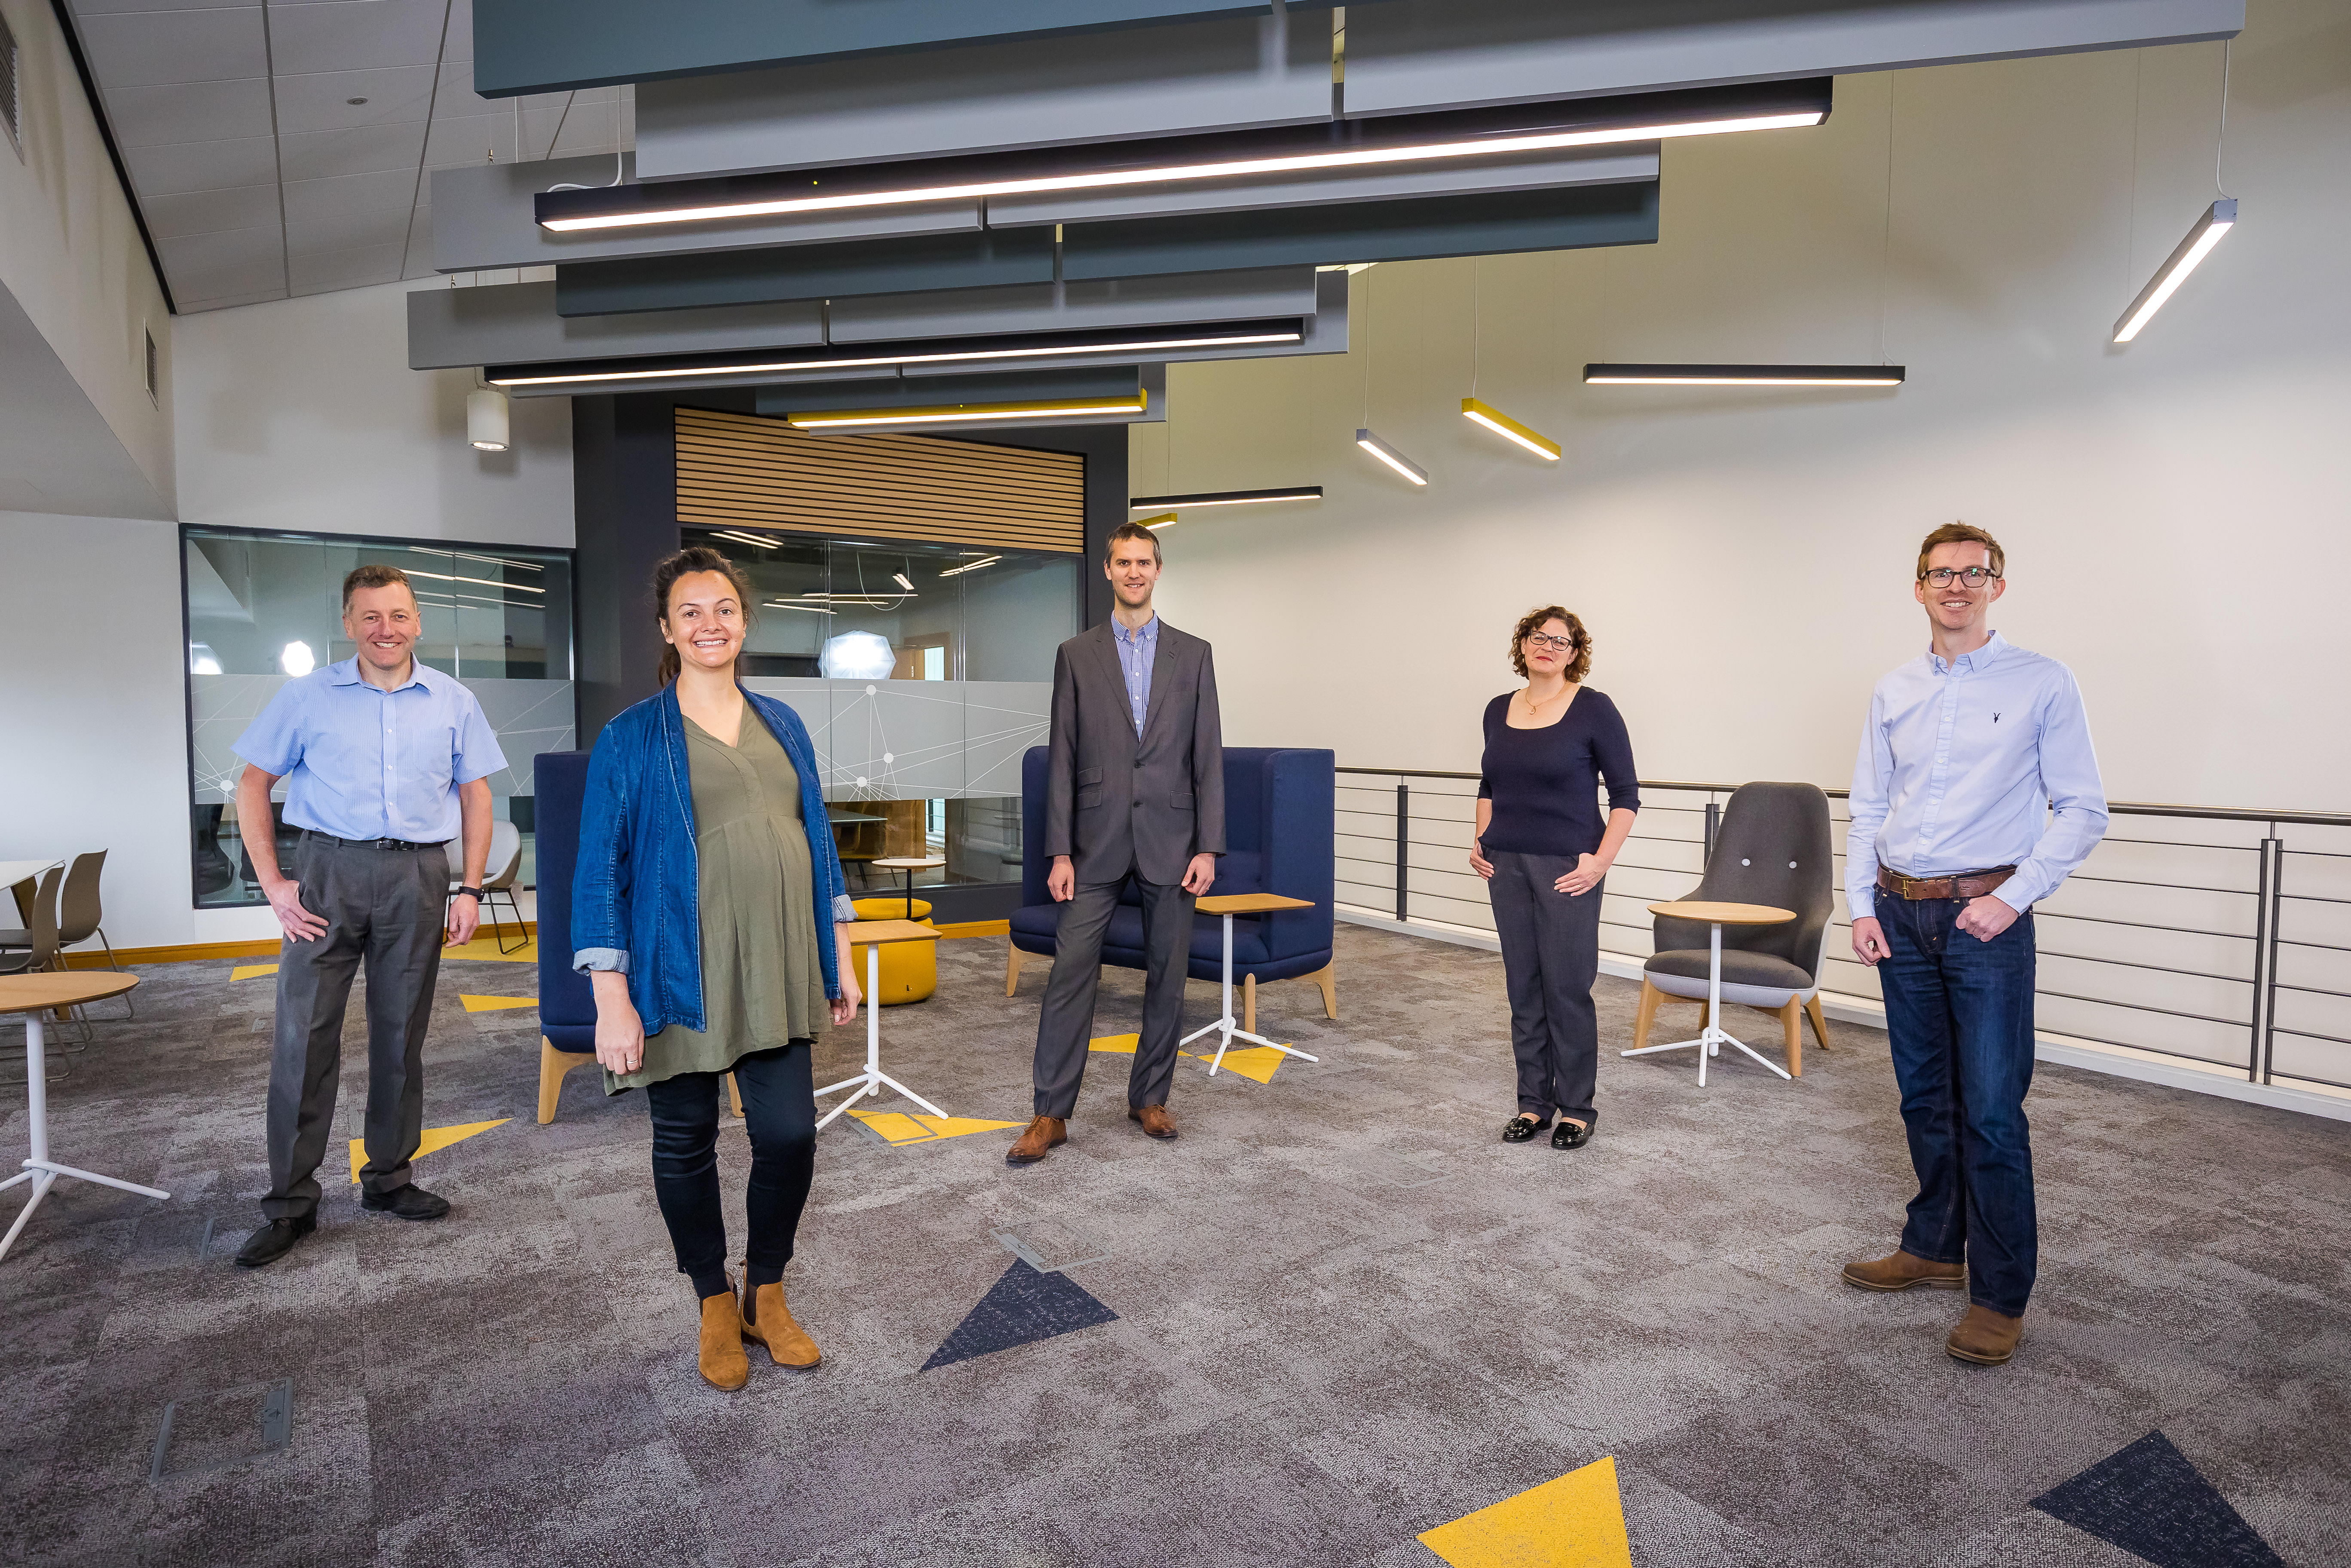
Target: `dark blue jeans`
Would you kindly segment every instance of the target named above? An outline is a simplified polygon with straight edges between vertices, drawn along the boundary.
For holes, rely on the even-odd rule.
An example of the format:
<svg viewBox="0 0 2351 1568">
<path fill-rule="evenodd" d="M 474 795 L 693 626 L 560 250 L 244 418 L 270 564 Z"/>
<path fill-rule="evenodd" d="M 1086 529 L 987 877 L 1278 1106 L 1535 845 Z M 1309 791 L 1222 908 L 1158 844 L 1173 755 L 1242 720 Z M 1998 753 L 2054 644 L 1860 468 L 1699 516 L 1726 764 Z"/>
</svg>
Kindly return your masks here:
<svg viewBox="0 0 2351 1568">
<path fill-rule="evenodd" d="M 1909 901 L 1881 894 L 1876 910 L 1891 951 L 1879 968 L 1908 1145 L 1920 1188 L 1908 1207 L 1901 1249 L 1923 1260 L 1969 1265 L 1970 1301 L 2007 1316 L 2022 1315 L 2037 1270 L 2037 1228 L 2025 1100 L 2034 1061 L 2033 1003 L 2036 952 L 2032 915 L 2029 910 L 1990 943 L 1958 929 L 1959 900 Z"/>
</svg>

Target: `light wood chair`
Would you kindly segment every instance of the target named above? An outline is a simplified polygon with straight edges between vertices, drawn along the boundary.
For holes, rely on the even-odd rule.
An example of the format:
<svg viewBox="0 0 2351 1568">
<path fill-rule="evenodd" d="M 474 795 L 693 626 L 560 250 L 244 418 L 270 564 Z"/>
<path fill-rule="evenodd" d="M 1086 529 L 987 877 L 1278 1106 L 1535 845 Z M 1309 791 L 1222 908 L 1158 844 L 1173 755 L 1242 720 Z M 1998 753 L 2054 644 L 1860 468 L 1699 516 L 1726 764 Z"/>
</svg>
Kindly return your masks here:
<svg viewBox="0 0 2351 1568">
<path fill-rule="evenodd" d="M 564 1079 L 572 1069 L 595 1062 L 594 1052 L 565 1052 L 543 1036 L 539 1076 L 537 1121 L 540 1125 L 549 1124 L 554 1120 Z M 734 1116 L 740 1120 L 745 1113 L 734 1073 L 725 1074 Z"/>
</svg>

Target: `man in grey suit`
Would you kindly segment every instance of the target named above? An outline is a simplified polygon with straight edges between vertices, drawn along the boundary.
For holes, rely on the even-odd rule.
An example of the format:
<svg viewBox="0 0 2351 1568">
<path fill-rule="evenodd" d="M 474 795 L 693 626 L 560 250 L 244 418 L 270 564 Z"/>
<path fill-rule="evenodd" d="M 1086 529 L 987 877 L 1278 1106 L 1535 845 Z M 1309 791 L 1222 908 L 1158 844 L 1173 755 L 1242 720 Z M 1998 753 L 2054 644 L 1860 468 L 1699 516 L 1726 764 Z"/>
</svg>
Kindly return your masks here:
<svg viewBox="0 0 2351 1568">
<path fill-rule="evenodd" d="M 1065 1139 L 1088 1055 L 1102 936 L 1130 877 L 1140 897 L 1147 961 L 1143 1027 L 1128 1084 L 1129 1115 L 1154 1139 L 1177 1135 L 1167 1103 L 1176 1053 L 1195 901 L 1215 880 L 1215 858 L 1225 852 L 1220 723 L 1210 645 L 1158 620 L 1151 601 L 1162 564 L 1155 534 L 1130 522 L 1112 533 L 1103 567 L 1117 601 L 1112 620 L 1063 643 L 1056 653 L 1043 852 L 1052 857 L 1047 889 L 1063 904 L 1053 964 L 1040 1014 L 1034 1065 L 1034 1122 L 1007 1153 L 1009 1165 L 1032 1164 Z"/>
</svg>

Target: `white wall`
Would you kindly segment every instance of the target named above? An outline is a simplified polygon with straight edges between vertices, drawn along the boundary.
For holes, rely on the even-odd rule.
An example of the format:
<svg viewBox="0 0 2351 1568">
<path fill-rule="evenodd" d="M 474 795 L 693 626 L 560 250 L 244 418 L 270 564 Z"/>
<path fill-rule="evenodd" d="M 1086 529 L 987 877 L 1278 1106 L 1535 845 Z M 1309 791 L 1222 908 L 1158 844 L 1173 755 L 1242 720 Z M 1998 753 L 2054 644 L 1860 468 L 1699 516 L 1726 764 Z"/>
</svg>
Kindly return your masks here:
<svg viewBox="0 0 2351 1568">
<path fill-rule="evenodd" d="M 116 947 L 183 944 L 192 937 L 189 806 L 176 528 L 168 522 L 0 513 L 0 664 L 13 674 L 0 684 L 0 734 L 8 740 L 8 765 L 0 768 L 0 859 L 65 857 L 100 848 L 110 852 L 101 885 L 107 933 Z"/>
<path fill-rule="evenodd" d="M 447 287 L 437 280 L 334 292 L 177 318 L 180 519 L 190 524 L 569 547 L 574 539 L 569 400 L 515 399 L 507 453 L 478 453 L 466 443 L 464 402 L 474 382 L 470 371 L 409 371 L 404 297 L 412 288 Z"/>
<path fill-rule="evenodd" d="M 2342 584 L 2351 578 L 2351 11 L 2322 0 L 2254 0 L 2232 61 L 2226 178 L 2244 221 L 2133 346 L 2109 346 L 2111 322 L 2210 199 L 2222 49 L 2214 44 L 1844 78 L 1826 127 L 1667 145 L 1661 244 L 1611 251 L 1380 266 L 1353 278 L 1354 348 L 1349 356 L 1176 366 L 1168 425 L 1134 427 L 1134 488 L 1148 494 L 1322 482 L 1321 506 L 1196 513 L 1165 534 L 1168 618 L 1217 642 L 1228 741 L 1332 746 L 1344 764 L 1474 768 L 1483 701 L 1511 685 L 1505 643 L 1514 616 L 1549 599 L 1574 607 L 1595 634 L 1593 682 L 1625 708 L 1645 777 L 1846 782 L 1871 682 L 1925 644 L 1908 582 L 1918 537 L 1954 517 L 1991 528 L 2010 550 L 2010 590 L 1994 620 L 2011 640 L 2066 660 L 2080 674 L 2114 798 L 2341 810 L 2351 746 L 2336 667 Z M 1886 355 L 1910 370 L 1895 392 L 1634 389 L 1583 386 L 1586 360 L 1876 361 L 1883 279 Z M 1565 461 L 1543 465 L 1458 417 L 1474 375 L 1481 397 L 1563 444 Z M 1432 471 L 1415 491 L 1351 444 L 1364 422 Z M 1896 95 L 1888 229 L 1888 86 Z"/>
<path fill-rule="evenodd" d="M 170 321 L 160 287 L 53 14 L 42 0 L 0 0 L 19 48 L 21 154 L 0 133 L 0 288 L 48 348 L 46 355 L 0 331 L 0 506 L 24 506 L 33 497 L 59 510 L 92 511 L 133 504 L 140 516 L 168 517 L 172 492 L 172 435 L 168 397 L 152 400 L 145 389 L 145 339 L 152 330 L 158 347 L 162 386 L 169 387 Z M 51 379 L 51 355 L 64 374 Z"/>
</svg>

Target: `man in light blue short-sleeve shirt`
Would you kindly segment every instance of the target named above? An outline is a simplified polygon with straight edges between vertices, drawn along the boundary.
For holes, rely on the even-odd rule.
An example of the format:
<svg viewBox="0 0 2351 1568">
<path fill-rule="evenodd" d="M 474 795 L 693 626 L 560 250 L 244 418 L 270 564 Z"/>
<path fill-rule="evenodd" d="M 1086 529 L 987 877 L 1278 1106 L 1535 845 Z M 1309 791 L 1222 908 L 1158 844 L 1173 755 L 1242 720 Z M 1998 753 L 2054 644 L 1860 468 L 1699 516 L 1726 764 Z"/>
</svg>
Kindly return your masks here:
<svg viewBox="0 0 2351 1568">
<path fill-rule="evenodd" d="M 351 985 L 362 960 L 366 964 L 370 1065 L 361 1208 L 421 1221 L 444 1217 L 447 1202 L 413 1186 L 409 1166 L 422 1141 L 422 1057 L 442 946 L 473 939 L 488 850 L 492 800 L 486 777 L 507 764 L 475 696 L 458 682 L 413 658 L 422 618 L 405 575 L 388 566 L 360 566 L 344 582 L 344 625 L 357 655 L 287 682 L 235 746 L 247 766 L 235 792 L 247 855 L 283 931 L 266 1125 L 271 1186 L 262 1204 L 266 1223 L 247 1239 L 236 1261 L 248 1269 L 275 1261 L 314 1228 L 321 1190 L 314 1173 L 326 1154 L 337 1095 L 342 1027 Z M 300 834 L 291 876 L 278 867 L 269 796 L 279 778 L 287 780 L 283 819 Z M 450 898 L 446 842 L 463 838 L 465 884 Z"/>
</svg>

